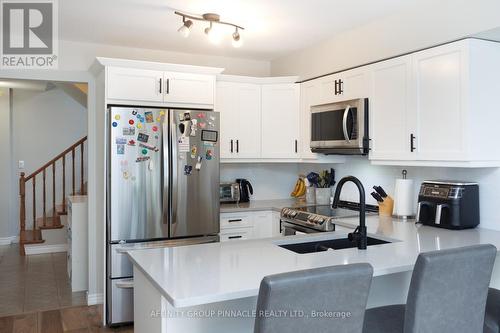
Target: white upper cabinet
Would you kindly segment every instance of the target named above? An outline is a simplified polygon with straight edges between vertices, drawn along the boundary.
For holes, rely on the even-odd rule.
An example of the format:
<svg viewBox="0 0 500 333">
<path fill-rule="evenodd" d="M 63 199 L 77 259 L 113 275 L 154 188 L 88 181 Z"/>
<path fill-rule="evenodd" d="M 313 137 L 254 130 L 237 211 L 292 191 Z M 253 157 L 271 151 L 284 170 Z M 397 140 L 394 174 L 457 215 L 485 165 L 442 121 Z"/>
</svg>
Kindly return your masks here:
<svg viewBox="0 0 500 333">
<path fill-rule="evenodd" d="M 262 157 L 267 158 L 280 159 L 299 158 L 299 101 L 300 97 L 298 84 L 290 83 L 284 83 L 282 84 L 266 84 L 262 85 Z"/>
<path fill-rule="evenodd" d="M 248 83 L 230 82 L 217 82 L 217 94 L 215 110 L 220 112 L 221 126 L 221 159 L 253 159 L 261 157 L 261 90 L 260 85 Z"/>
<path fill-rule="evenodd" d="M 99 57 L 91 70 L 96 71 L 105 70 L 105 77 L 106 97 L 110 103 L 115 104 L 146 106 L 173 107 L 199 108 L 212 109 L 215 101 L 215 76 L 224 69 L 219 68 L 172 64 L 119 59 L 103 58 Z"/>
<path fill-rule="evenodd" d="M 415 130 L 413 128 L 414 120 L 414 110 L 410 108 L 410 97 L 411 93 L 410 86 L 411 82 L 410 79 L 412 67 L 411 56 L 400 57 L 373 65 L 371 72 L 371 97 L 369 100 L 369 110 L 371 149 L 370 154 L 370 159 L 387 160 L 411 160 L 416 158 L 416 154 L 415 149 L 411 152 L 410 133 Z"/>
<path fill-rule="evenodd" d="M 320 95 L 318 104 L 326 104 L 340 101 L 367 97 L 369 92 L 368 71 L 368 67 L 366 66 L 330 75 L 317 79 L 319 85 Z"/>
<path fill-rule="evenodd" d="M 165 102 L 179 103 L 202 104 L 209 105 L 214 103 L 214 97 L 215 77 L 210 75 L 194 74 L 190 73 L 168 72 L 164 72 L 164 86 L 162 90 Z"/>
<path fill-rule="evenodd" d="M 372 66 L 371 77 L 370 113 L 371 161 L 376 164 L 465 167 L 484 167 L 500 165 L 500 147 L 496 142 L 500 113 L 496 110 L 498 90 L 500 92 L 500 44 L 476 39 L 467 39 L 378 63 Z"/>
<path fill-rule="evenodd" d="M 313 160 L 318 158 L 317 154 L 313 153 L 310 148 L 311 136 L 311 106 L 319 104 L 321 92 L 320 90 L 321 86 L 317 80 L 302 82 L 300 88 L 300 100 L 301 98 L 300 107 L 300 150 L 299 152 L 302 159 L 306 159 Z"/>
<path fill-rule="evenodd" d="M 138 101 L 163 102 L 162 86 L 163 76 L 163 71 L 150 70 L 118 67 L 109 67 L 107 73 L 108 77 L 107 82 L 107 98 L 125 100 Z"/>
<path fill-rule="evenodd" d="M 419 160 L 468 160 L 467 155 L 465 137 L 467 131 L 464 126 L 467 96 L 467 81 L 468 49 L 464 43 L 447 45 L 415 53 L 413 57 L 413 69 L 416 99 L 417 128 L 418 134 L 415 139 L 415 143 Z"/>
</svg>

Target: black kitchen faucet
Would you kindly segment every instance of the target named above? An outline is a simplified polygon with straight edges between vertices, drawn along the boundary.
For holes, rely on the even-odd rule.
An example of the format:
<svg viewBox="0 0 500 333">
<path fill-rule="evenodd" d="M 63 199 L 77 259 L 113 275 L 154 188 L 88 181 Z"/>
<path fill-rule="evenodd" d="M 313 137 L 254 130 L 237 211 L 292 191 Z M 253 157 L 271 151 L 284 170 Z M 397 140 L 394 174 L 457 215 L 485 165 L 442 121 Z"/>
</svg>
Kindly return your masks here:
<svg viewBox="0 0 500 333">
<path fill-rule="evenodd" d="M 360 180 L 353 176 L 348 176 L 342 178 L 338 183 L 335 193 L 332 208 L 337 208 L 340 198 L 341 191 L 343 186 L 346 182 L 353 182 L 357 186 L 359 193 L 359 225 L 353 232 L 348 234 L 349 240 L 357 242 L 357 248 L 363 250 L 367 249 L 367 231 L 365 223 L 366 208 L 365 199 L 365 191 L 363 186 Z"/>
</svg>

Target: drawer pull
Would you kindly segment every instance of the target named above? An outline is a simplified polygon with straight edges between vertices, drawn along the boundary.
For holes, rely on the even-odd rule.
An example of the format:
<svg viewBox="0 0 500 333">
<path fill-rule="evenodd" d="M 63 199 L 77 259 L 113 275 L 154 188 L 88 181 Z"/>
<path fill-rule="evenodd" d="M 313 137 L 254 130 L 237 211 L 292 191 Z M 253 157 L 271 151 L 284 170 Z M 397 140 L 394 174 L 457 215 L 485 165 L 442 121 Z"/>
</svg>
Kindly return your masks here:
<svg viewBox="0 0 500 333">
<path fill-rule="evenodd" d="M 134 287 L 133 278 L 132 280 L 128 280 L 116 283 L 116 287 L 122 289 L 133 289 Z"/>
<path fill-rule="evenodd" d="M 243 237 L 240 235 L 236 236 L 229 236 L 228 239 L 239 239 Z"/>
<path fill-rule="evenodd" d="M 242 219 L 229 219 L 228 221 L 229 223 L 238 222 L 242 222 Z"/>
</svg>

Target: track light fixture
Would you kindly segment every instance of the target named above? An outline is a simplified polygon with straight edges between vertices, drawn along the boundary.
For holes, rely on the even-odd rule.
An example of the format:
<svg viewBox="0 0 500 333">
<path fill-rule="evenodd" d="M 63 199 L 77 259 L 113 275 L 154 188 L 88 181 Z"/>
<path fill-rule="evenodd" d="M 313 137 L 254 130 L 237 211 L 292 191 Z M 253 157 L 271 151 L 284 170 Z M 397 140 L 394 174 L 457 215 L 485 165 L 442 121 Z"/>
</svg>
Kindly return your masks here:
<svg viewBox="0 0 500 333">
<path fill-rule="evenodd" d="M 233 47 L 237 48 L 241 46 L 243 42 L 241 35 L 239 30 L 244 30 L 244 28 L 235 24 L 226 22 L 220 21 L 220 15 L 213 13 L 207 13 L 200 16 L 196 16 L 176 11 L 174 13 L 182 17 L 183 25 L 177 30 L 181 35 L 186 38 L 189 36 L 191 27 L 193 26 L 193 20 L 206 22 L 210 25 L 203 30 L 211 43 L 217 44 L 221 41 L 222 37 L 218 32 L 217 25 L 226 25 L 234 27 L 235 31 L 232 35 L 232 43 Z"/>
</svg>

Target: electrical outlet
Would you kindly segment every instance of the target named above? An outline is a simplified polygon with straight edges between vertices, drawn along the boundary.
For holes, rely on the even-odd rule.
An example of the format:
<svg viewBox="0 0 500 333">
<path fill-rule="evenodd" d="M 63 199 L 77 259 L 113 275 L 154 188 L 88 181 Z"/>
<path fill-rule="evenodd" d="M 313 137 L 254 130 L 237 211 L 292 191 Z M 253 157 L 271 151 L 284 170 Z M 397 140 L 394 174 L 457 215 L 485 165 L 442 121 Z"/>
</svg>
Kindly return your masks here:
<svg viewBox="0 0 500 333">
<path fill-rule="evenodd" d="M 23 160 L 19 160 L 18 163 L 18 168 L 20 169 L 24 169 L 25 165 L 25 162 Z"/>
</svg>

